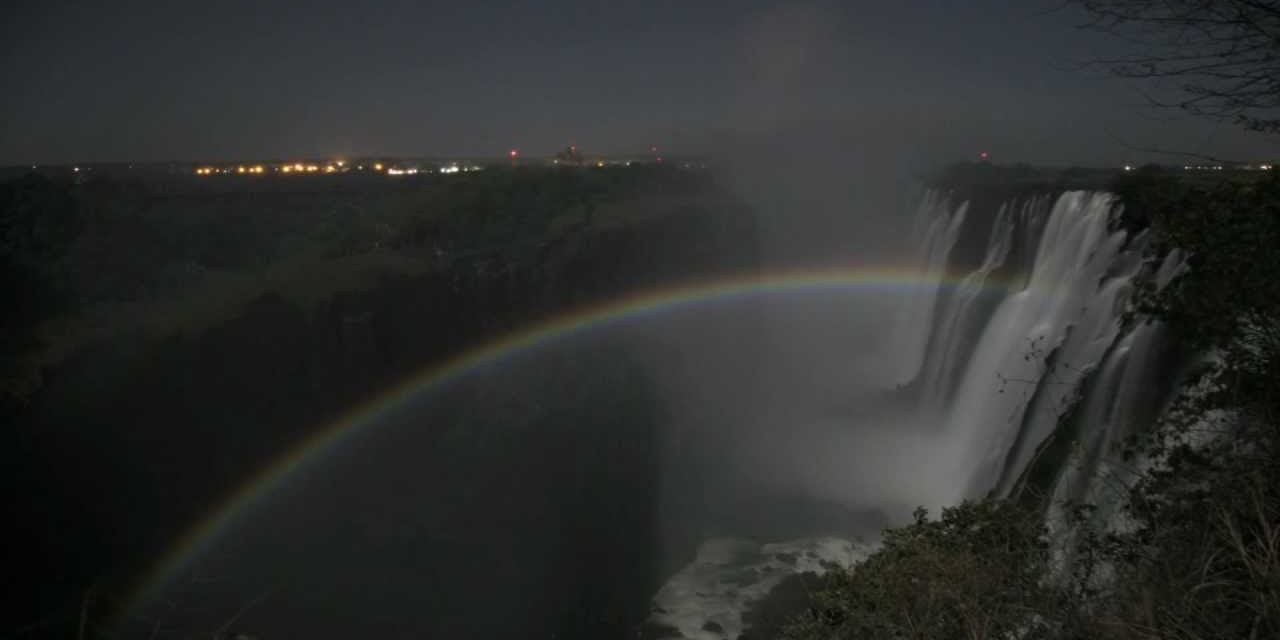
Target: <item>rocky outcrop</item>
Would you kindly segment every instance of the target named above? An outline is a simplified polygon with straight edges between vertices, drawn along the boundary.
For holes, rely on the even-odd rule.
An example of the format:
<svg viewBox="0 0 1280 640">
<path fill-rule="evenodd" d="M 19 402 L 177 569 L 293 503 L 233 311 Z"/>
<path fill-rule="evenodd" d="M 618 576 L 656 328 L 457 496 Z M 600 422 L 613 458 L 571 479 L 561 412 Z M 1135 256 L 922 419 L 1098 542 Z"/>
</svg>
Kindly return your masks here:
<svg viewBox="0 0 1280 640">
<path fill-rule="evenodd" d="M 647 622 L 639 631 L 642 637 L 658 640 L 676 639 L 715 640 L 751 637 L 750 622 L 760 622 L 751 616 L 752 608 L 764 606 L 775 590 L 787 580 L 799 580 L 803 576 L 820 577 L 829 571 L 847 569 L 869 556 L 878 546 L 831 537 L 825 537 L 766 544 L 740 539 L 714 539 L 704 542 L 698 550 L 695 560 L 669 579 L 653 598 L 652 612 Z M 800 611 L 788 611 L 792 616 Z"/>
</svg>

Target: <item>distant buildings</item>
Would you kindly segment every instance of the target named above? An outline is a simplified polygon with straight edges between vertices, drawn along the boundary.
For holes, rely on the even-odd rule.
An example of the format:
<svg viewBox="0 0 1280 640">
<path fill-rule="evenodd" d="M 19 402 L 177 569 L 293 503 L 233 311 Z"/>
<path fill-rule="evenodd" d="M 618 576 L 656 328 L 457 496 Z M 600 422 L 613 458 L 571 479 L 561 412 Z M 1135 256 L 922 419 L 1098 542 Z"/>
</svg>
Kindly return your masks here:
<svg viewBox="0 0 1280 640">
<path fill-rule="evenodd" d="M 649 154 L 630 157 L 588 157 L 575 145 L 570 145 L 550 158 L 536 159 L 531 163 L 523 159 L 518 149 L 508 151 L 507 162 L 492 159 L 488 162 L 466 161 L 431 161 L 387 158 L 347 160 L 307 160 L 206 164 L 194 165 L 189 169 L 194 175 L 202 177 L 223 176 L 304 176 L 350 174 L 384 175 L 393 177 L 435 174 L 448 175 L 482 170 L 487 166 L 506 164 L 513 166 L 563 166 L 593 168 L 623 166 L 628 167 L 639 164 L 662 163 L 662 158 L 656 154 L 656 147 Z M 685 169 L 705 168 L 705 163 L 684 161 L 675 165 Z"/>
</svg>

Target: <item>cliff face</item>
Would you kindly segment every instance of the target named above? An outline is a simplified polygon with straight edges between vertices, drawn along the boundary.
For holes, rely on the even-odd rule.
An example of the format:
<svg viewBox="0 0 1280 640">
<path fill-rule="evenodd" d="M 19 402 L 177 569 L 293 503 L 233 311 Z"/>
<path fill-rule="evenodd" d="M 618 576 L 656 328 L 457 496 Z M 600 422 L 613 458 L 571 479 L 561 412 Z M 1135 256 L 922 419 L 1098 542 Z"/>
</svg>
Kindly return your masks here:
<svg viewBox="0 0 1280 640">
<path fill-rule="evenodd" d="M 28 524 L 21 548 L 64 560 L 57 583 L 41 576 L 40 608 L 76 597 L 93 579 L 126 575 L 169 545 L 179 533 L 263 464 L 343 411 L 436 361 L 583 304 L 664 283 L 754 268 L 754 235 L 751 214 L 740 207 L 690 203 L 622 224 L 579 224 L 530 242 L 444 256 L 436 269 L 385 277 L 368 288 L 337 293 L 310 306 L 269 291 L 229 319 L 191 334 L 155 340 L 122 336 L 89 345 L 44 374 L 44 384 L 17 420 L 10 468 L 25 494 L 17 497 L 17 520 Z M 348 567 L 349 581 L 380 580 L 416 590 L 387 605 L 392 610 L 421 607 L 417 632 L 530 638 L 538 628 L 570 637 L 616 637 L 643 617 L 655 581 L 657 437 L 661 408 L 645 372 L 624 346 L 593 343 L 568 347 L 540 361 L 540 373 L 464 383 L 416 416 L 387 474 L 406 484 L 389 500 L 385 483 L 363 495 L 331 477 L 313 481 L 332 495 L 333 535 L 312 552 L 335 552 L 389 536 L 405 538 L 375 560 L 404 570 L 383 578 Z M 264 619 L 280 635 L 388 634 L 405 630 L 376 607 L 353 606 L 351 612 L 325 617 L 325 629 L 309 629 L 304 618 Z M 398 529 L 381 516 L 339 526 L 343 504 L 353 514 L 402 510 Z M 306 597 L 285 603 L 305 607 Z"/>
</svg>

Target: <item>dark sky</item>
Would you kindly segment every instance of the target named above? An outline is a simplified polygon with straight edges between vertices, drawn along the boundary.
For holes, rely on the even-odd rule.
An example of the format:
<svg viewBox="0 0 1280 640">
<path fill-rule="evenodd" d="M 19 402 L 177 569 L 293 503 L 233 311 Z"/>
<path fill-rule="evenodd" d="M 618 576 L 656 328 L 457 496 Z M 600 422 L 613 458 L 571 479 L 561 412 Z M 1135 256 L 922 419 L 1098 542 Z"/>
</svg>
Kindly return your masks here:
<svg viewBox="0 0 1280 640">
<path fill-rule="evenodd" d="M 1275 149 L 1267 140 L 1207 123 L 1156 118 L 1140 109 L 1141 97 L 1124 83 L 1077 70 L 1075 63 L 1117 46 L 1103 37 L 1074 28 L 1080 16 L 1052 9 L 1058 1 L 945 0 L 791 3 L 740 1 L 337 2 L 66 2 L 18 0 L 0 24 L 0 164 L 65 161 L 230 159 L 334 154 L 497 155 L 512 147 L 542 155 L 572 141 L 593 152 L 626 153 L 654 144 L 687 152 L 712 152 L 726 136 L 755 136 L 799 127 L 892 144 L 932 157 L 965 157 L 987 148 L 997 160 L 1045 163 L 1126 163 L 1147 159 L 1124 145 L 1169 147 L 1242 159 L 1265 158 Z"/>
</svg>

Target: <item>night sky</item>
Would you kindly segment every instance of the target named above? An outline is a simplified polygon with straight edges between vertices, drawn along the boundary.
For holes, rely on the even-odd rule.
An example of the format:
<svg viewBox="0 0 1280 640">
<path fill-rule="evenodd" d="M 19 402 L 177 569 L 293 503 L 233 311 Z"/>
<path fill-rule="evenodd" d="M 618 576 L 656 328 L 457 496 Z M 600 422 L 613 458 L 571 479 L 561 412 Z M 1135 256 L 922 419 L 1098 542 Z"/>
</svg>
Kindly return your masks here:
<svg viewBox="0 0 1280 640">
<path fill-rule="evenodd" d="M 1231 127 L 1146 112 L 1135 88 L 1078 67 L 1080 61 L 1115 51 L 1115 41 L 1077 29 L 1079 14 L 1053 10 L 1058 0 L 1013 3 L 1003 0 L 827 3 L 546 1 L 542 2 L 179 2 L 20 2 L 8 5 L 0 29 L 0 164 L 102 161 L 207 160 L 332 155 L 496 156 L 515 146 L 530 154 L 548 154 L 572 141 L 591 152 L 627 154 L 653 144 L 688 153 L 715 153 L 724 140 L 802 129 L 839 134 L 844 141 L 897 145 L 919 155 L 950 160 L 988 150 L 998 162 L 1117 164 L 1151 159 L 1125 145 L 1173 148 L 1244 160 L 1268 158 L 1275 146 Z"/>
</svg>

